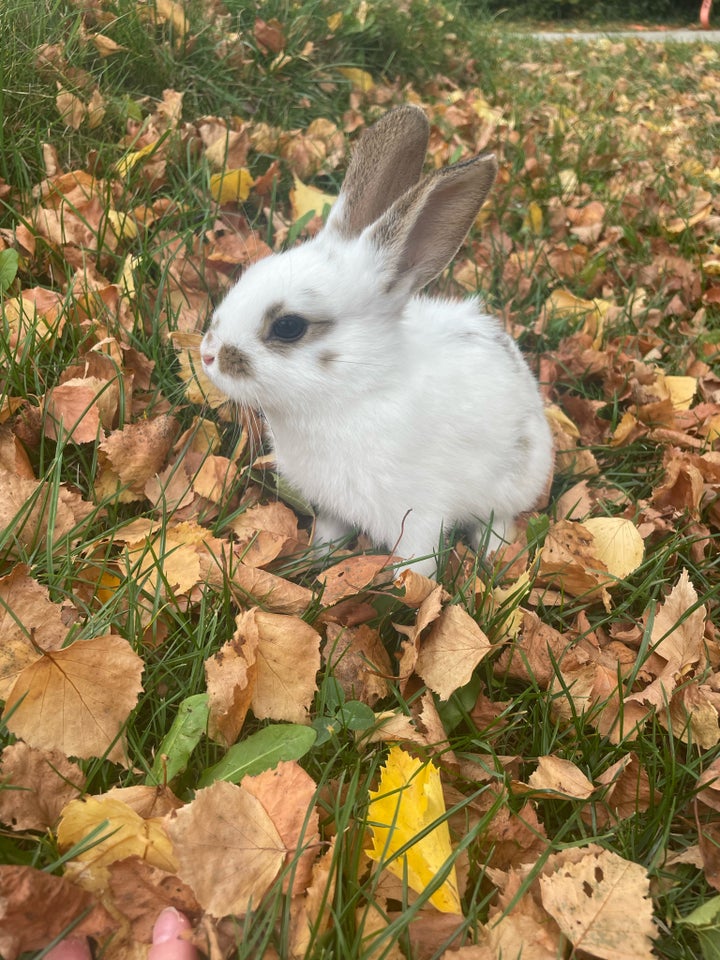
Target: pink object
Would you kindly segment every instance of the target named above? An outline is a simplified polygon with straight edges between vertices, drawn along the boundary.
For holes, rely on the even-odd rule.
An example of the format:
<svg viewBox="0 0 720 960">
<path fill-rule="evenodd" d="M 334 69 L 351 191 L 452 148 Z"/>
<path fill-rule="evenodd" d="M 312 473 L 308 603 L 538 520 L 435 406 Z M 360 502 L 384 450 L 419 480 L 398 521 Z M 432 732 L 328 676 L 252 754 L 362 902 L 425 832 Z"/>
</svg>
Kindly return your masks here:
<svg viewBox="0 0 720 960">
<path fill-rule="evenodd" d="M 702 0 L 700 11 L 700 23 L 704 29 L 709 29 L 710 25 L 710 16 L 712 5 L 712 0 Z"/>
<path fill-rule="evenodd" d="M 191 924 L 185 915 L 171 907 L 162 911 L 155 923 L 153 930 L 153 942 L 148 954 L 148 960 L 199 960 L 200 954 L 189 940 L 183 938 L 183 934 L 191 932 Z"/>
<path fill-rule="evenodd" d="M 47 960 L 92 960 L 88 943 L 86 937 L 67 937 L 50 950 L 46 955 Z"/>
</svg>

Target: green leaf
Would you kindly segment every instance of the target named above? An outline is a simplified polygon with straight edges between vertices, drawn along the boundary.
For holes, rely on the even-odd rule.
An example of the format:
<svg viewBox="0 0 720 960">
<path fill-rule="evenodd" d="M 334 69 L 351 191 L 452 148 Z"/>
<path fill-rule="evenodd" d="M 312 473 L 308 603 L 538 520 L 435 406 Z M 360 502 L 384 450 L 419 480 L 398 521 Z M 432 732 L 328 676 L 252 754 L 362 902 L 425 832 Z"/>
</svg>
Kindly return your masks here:
<svg viewBox="0 0 720 960">
<path fill-rule="evenodd" d="M 315 743 L 317 732 L 311 727 L 293 724 L 274 724 L 263 729 L 239 743 L 232 746 L 221 761 L 205 771 L 199 780 L 199 787 L 206 787 L 218 780 L 225 780 L 237 784 L 245 775 L 256 775 L 275 766 L 282 761 L 299 760 Z"/>
<path fill-rule="evenodd" d="M 5 249 L 0 252 L 0 293 L 4 293 L 10 286 L 14 280 L 17 274 L 19 259 L 17 251 L 10 249 Z"/>
<path fill-rule="evenodd" d="M 191 696 L 182 701 L 176 718 L 160 745 L 150 772 L 146 778 L 146 784 L 157 785 L 172 780 L 186 769 L 189 758 L 207 728 L 209 710 L 207 693 L 203 693 Z"/>
<path fill-rule="evenodd" d="M 716 896 L 697 907 L 692 913 L 677 922 L 690 926 L 700 942 L 702 955 L 705 960 L 720 960 L 720 896 Z"/>
<path fill-rule="evenodd" d="M 373 727 L 376 721 L 376 716 L 370 707 L 363 703 L 358 701 L 349 701 L 340 707 L 337 714 L 338 719 L 344 727 L 350 730 L 361 731 Z"/>
</svg>

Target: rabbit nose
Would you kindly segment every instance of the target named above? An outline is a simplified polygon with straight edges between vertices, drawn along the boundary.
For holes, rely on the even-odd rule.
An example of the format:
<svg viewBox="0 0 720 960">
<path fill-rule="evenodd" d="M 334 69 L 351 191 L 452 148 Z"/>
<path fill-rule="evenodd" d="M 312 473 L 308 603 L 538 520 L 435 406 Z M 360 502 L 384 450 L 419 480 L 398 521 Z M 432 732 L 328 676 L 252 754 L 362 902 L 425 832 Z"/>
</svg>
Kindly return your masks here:
<svg viewBox="0 0 720 960">
<path fill-rule="evenodd" d="M 217 347 L 209 333 L 204 336 L 200 346 L 200 354 L 203 365 L 209 367 L 213 365 L 215 361 L 217 352 Z"/>
</svg>

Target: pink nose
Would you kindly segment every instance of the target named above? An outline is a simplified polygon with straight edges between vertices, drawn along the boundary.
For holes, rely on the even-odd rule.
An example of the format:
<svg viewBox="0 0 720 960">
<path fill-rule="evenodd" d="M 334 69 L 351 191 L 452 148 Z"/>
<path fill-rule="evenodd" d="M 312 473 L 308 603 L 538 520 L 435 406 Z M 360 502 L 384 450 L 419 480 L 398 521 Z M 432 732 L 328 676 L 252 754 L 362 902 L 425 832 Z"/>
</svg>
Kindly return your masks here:
<svg viewBox="0 0 720 960">
<path fill-rule="evenodd" d="M 202 363 L 206 366 L 212 366 L 215 360 L 215 354 L 205 351 L 204 350 L 201 354 Z"/>
</svg>

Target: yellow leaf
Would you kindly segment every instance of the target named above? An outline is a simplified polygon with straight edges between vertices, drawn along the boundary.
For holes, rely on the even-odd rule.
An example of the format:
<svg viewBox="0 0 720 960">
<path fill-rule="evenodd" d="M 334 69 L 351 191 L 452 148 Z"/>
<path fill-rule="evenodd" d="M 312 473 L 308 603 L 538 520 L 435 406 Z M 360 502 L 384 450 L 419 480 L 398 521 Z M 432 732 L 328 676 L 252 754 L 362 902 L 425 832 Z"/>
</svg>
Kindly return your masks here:
<svg viewBox="0 0 720 960">
<path fill-rule="evenodd" d="M 720 259 L 712 258 L 703 262 L 702 267 L 704 272 L 709 276 L 717 277 L 720 276 Z"/>
<path fill-rule="evenodd" d="M 290 192 L 290 200 L 293 220 L 297 221 L 311 212 L 321 216 L 326 206 L 334 205 L 336 197 L 325 193 L 317 188 L 304 184 L 298 177 L 293 175 L 294 187 Z"/>
<path fill-rule="evenodd" d="M 558 177 L 561 189 L 561 198 L 565 203 L 573 196 L 578 186 L 578 177 L 574 170 L 570 169 L 564 169 L 559 172 Z"/>
<path fill-rule="evenodd" d="M 644 556 L 644 541 L 632 521 L 619 517 L 599 517 L 584 520 L 582 526 L 593 534 L 593 552 L 604 564 L 611 575 L 620 578 L 626 577 L 641 564 Z"/>
<path fill-rule="evenodd" d="M 155 140 L 137 151 L 131 151 L 125 154 L 115 165 L 115 172 L 121 177 L 126 177 L 132 168 L 140 161 L 150 156 L 155 152 L 159 145 L 159 141 Z"/>
<path fill-rule="evenodd" d="M 341 26 L 343 19 L 343 12 L 337 12 L 325 18 L 329 29 L 334 33 Z"/>
<path fill-rule="evenodd" d="M 104 34 L 92 34 L 91 39 L 101 57 L 107 57 L 127 49 L 127 48 L 119 44 Z"/>
<path fill-rule="evenodd" d="M 703 432 L 708 442 L 713 442 L 720 439 L 720 414 L 716 414 L 709 419 L 703 428 Z"/>
<path fill-rule="evenodd" d="M 688 376 L 665 376 L 665 384 L 669 392 L 674 410 L 686 410 L 690 408 L 697 388 L 697 378 Z"/>
<path fill-rule="evenodd" d="M 76 854 L 74 858 L 99 866 L 104 866 L 135 855 L 153 866 L 175 874 L 177 867 L 170 840 L 163 828 L 160 819 L 144 819 L 125 802 L 109 796 L 97 797 L 89 796 L 81 800 L 72 800 L 64 809 L 58 828 L 58 843 L 62 849 L 67 849 L 79 843 L 99 828 L 100 841 Z"/>
<path fill-rule="evenodd" d="M 136 221 L 128 214 L 111 208 L 107 210 L 107 220 L 113 232 L 118 239 L 132 240 L 138 236 L 138 227 Z"/>
<path fill-rule="evenodd" d="M 540 205 L 535 201 L 531 201 L 528 205 L 526 214 L 523 223 L 523 227 L 531 231 L 533 234 L 538 235 L 542 232 L 543 224 L 543 214 Z"/>
<path fill-rule="evenodd" d="M 210 193 L 217 202 L 224 203 L 241 202 L 247 200 L 254 181 L 249 171 L 245 168 L 231 169 L 210 177 Z"/>
<path fill-rule="evenodd" d="M 602 342 L 605 319 L 610 305 L 609 301 L 598 298 L 590 300 L 579 298 L 566 289 L 558 288 L 549 295 L 543 306 L 543 312 L 547 315 L 553 317 L 562 317 L 585 321 L 583 332 L 593 337 L 593 348 L 598 349 Z"/>
<path fill-rule="evenodd" d="M 188 32 L 189 25 L 182 6 L 174 0 L 155 0 L 155 8 L 159 19 L 170 23 L 175 31 L 180 35 L 183 36 Z"/>
<path fill-rule="evenodd" d="M 580 439 L 580 432 L 578 428 L 562 409 L 555 404 L 550 404 L 545 410 L 545 416 L 551 426 L 555 423 L 559 426 L 562 431 L 577 439 Z"/>
<path fill-rule="evenodd" d="M 357 91 L 364 93 L 371 91 L 375 85 L 374 79 L 370 73 L 359 68 L 347 67 L 339 67 L 338 72 L 350 81 L 352 88 Z"/>
<path fill-rule="evenodd" d="M 448 824 L 445 815 L 445 805 L 438 769 L 431 763 L 423 763 L 395 745 L 390 751 L 376 792 L 370 792 L 371 801 L 368 816 L 373 836 L 373 845 L 367 852 L 371 859 L 380 863 L 400 879 L 405 879 L 412 890 L 421 894 L 447 863 L 452 854 Z M 454 865 L 445 881 L 430 897 L 430 901 L 440 912 L 461 914 L 458 890 Z M 398 858 L 397 852 L 408 844 L 412 845 Z"/>
</svg>

